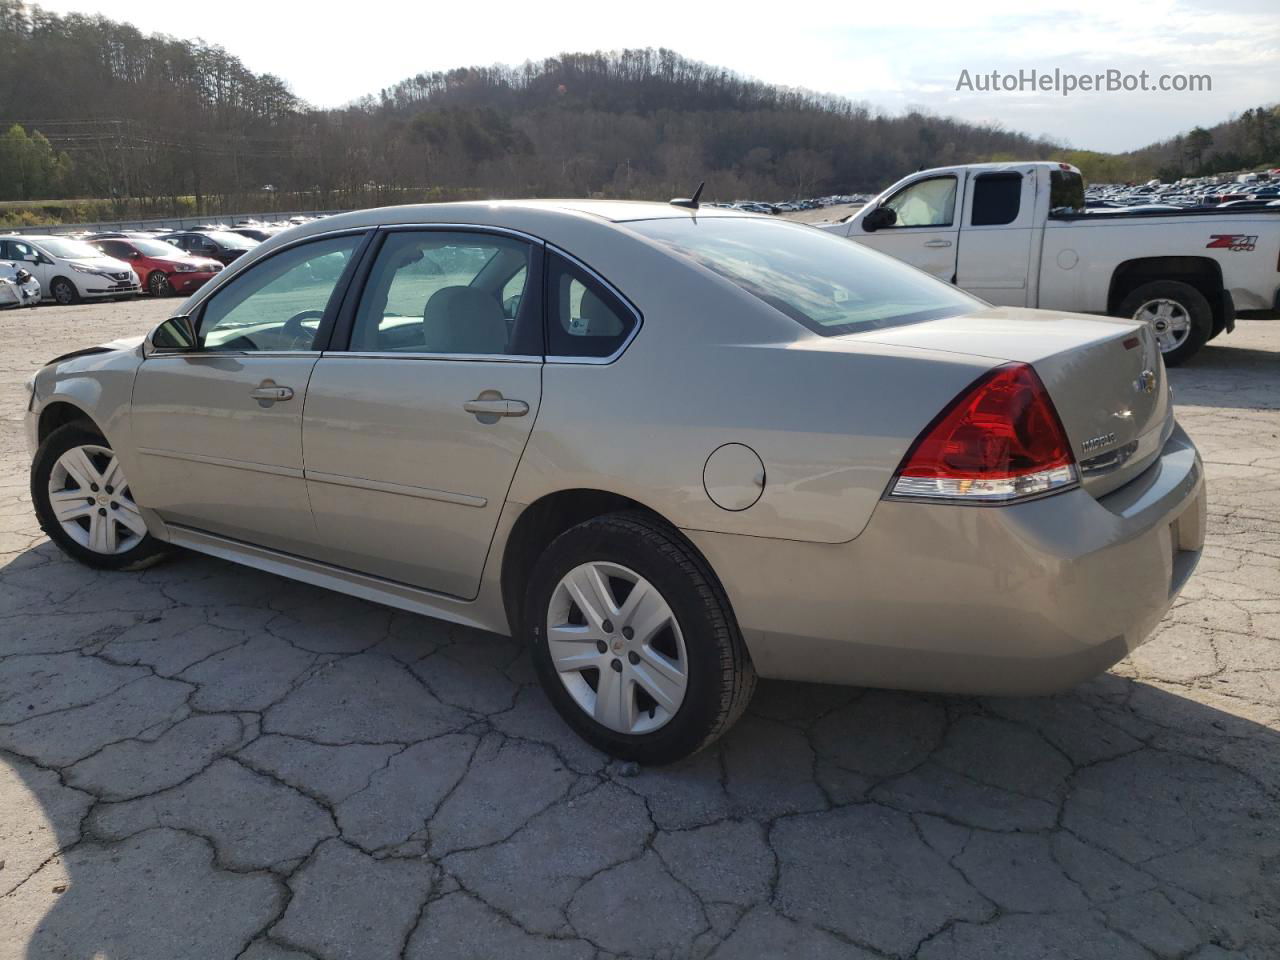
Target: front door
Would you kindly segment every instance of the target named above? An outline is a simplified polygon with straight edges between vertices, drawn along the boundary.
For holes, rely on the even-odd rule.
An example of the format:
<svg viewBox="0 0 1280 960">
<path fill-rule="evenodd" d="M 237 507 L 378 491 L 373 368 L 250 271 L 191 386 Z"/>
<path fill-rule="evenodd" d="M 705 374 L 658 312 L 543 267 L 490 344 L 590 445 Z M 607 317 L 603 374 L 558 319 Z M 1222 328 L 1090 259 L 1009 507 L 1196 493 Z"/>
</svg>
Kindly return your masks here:
<svg viewBox="0 0 1280 960">
<path fill-rule="evenodd" d="M 40 282 L 42 297 L 50 298 L 50 286 L 54 275 L 51 267 L 30 243 L 18 239 L 0 240 L 0 259 L 19 262 Z"/>
<path fill-rule="evenodd" d="M 960 179 L 956 174 L 945 174 L 914 181 L 901 188 L 879 205 L 895 211 L 896 219 L 894 223 L 869 232 L 862 227 L 862 217 L 851 223 L 850 238 L 924 270 L 944 281 L 952 282 L 955 276 L 959 232 L 958 199 Z"/>
<path fill-rule="evenodd" d="M 325 560 L 357 571 L 467 599 L 476 597 L 487 553 L 510 485 L 538 411 L 541 396 L 542 348 L 539 246 L 511 236 L 452 228 L 386 232 L 352 321 L 348 349 L 325 352 L 311 376 L 303 427 L 307 485 Z"/>
<path fill-rule="evenodd" d="M 196 311 L 200 348 L 189 353 L 155 353 L 141 363 L 134 387 L 131 422 L 140 467 L 133 489 L 139 503 L 155 510 L 164 520 L 288 552 L 309 555 L 315 551 L 315 533 L 303 478 L 302 411 L 308 382 L 320 355 L 317 337 L 328 331 L 353 257 L 364 234 L 350 234 L 306 242 L 269 256 L 219 289 Z"/>
</svg>

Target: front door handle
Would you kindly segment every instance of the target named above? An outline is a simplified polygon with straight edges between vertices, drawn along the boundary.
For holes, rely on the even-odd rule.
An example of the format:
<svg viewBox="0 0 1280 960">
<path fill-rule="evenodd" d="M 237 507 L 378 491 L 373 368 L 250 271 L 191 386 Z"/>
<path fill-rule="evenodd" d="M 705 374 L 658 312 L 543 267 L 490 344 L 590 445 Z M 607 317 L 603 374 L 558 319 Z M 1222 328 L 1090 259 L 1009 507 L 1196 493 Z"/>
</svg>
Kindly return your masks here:
<svg viewBox="0 0 1280 960">
<path fill-rule="evenodd" d="M 529 405 L 524 401 L 499 398 L 491 398 L 483 397 L 463 403 L 464 410 L 480 417 L 518 417 L 525 416 L 529 411 Z"/>
<path fill-rule="evenodd" d="M 943 248 L 952 246 L 952 241 L 936 239 L 927 241 L 923 244 L 925 247 L 934 248 Z"/>
<path fill-rule="evenodd" d="M 264 380 L 259 386 L 250 392 L 251 398 L 257 400 L 265 405 L 271 403 L 290 400 L 294 395 L 293 389 L 287 386 L 277 385 L 273 380 Z"/>
</svg>

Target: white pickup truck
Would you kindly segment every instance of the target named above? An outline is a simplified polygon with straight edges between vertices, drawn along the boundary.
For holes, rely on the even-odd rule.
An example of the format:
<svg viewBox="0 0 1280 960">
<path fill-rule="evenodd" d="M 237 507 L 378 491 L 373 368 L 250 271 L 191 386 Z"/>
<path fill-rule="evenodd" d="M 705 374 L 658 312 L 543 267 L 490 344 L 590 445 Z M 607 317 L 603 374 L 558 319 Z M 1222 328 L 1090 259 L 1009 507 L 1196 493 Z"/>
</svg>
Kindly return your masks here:
<svg viewBox="0 0 1280 960">
<path fill-rule="evenodd" d="M 919 267 L 994 304 L 1134 317 L 1152 324 L 1167 365 L 1183 362 L 1219 333 L 1233 330 L 1237 315 L 1273 315 L 1280 311 L 1280 209 L 1127 212 L 1123 210 L 1085 212 L 1084 180 L 1075 166 L 1050 162 L 976 164 L 923 170 L 900 180 L 850 218 L 819 227 L 862 243 Z"/>
</svg>

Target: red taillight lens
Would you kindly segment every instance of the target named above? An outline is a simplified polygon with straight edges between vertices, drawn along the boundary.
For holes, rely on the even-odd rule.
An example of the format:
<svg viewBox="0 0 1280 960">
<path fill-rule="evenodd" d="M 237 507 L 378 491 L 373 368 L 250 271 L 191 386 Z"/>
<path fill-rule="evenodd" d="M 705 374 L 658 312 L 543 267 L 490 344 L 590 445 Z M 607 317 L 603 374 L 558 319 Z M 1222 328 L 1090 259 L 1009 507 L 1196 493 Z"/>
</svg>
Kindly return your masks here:
<svg viewBox="0 0 1280 960">
<path fill-rule="evenodd" d="M 916 441 L 900 467 L 890 494 L 896 497 L 959 500 L 973 502 L 1001 502 L 1055 491 L 1076 484 L 1078 476 L 1069 441 L 1046 389 L 1031 366 L 1024 364 L 1007 364 L 987 373 L 953 401 Z"/>
</svg>

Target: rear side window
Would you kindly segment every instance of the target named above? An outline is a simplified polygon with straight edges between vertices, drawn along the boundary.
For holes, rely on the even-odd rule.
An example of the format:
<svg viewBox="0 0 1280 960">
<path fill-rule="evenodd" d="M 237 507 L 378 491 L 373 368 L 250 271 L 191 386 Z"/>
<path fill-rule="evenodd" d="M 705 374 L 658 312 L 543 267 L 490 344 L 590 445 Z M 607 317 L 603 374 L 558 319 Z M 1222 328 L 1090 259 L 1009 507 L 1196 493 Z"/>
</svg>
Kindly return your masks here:
<svg viewBox="0 0 1280 960">
<path fill-rule="evenodd" d="M 548 265 L 549 318 L 547 328 L 547 356 L 555 358 L 585 358 L 598 359 L 611 357 L 624 346 L 638 322 L 636 314 L 599 280 L 588 272 L 559 254 L 550 253 Z"/>
<path fill-rule="evenodd" d="M 989 226 L 1009 224 L 1018 218 L 1022 188 L 1022 175 L 1016 172 L 979 175 L 975 178 L 971 219 L 971 226 Z"/>
</svg>

